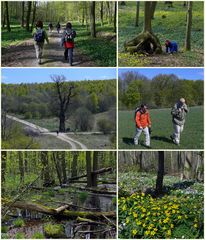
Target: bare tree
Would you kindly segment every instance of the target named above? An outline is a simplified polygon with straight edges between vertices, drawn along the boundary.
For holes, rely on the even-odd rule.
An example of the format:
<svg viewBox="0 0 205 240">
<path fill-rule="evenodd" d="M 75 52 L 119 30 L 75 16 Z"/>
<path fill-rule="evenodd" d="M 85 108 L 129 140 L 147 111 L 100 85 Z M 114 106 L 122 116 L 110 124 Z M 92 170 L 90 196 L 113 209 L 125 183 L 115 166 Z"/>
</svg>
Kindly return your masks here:
<svg viewBox="0 0 205 240">
<path fill-rule="evenodd" d="M 51 76 L 52 81 L 53 80 L 55 84 L 55 88 L 57 92 L 59 103 L 59 111 L 58 115 L 59 119 L 59 132 L 65 132 L 66 130 L 65 124 L 66 116 L 66 111 L 67 111 L 72 97 L 74 97 L 73 91 L 74 87 L 74 85 L 70 83 L 71 84 L 68 84 L 64 81 L 66 80 L 65 76 L 61 75 L 62 76 L 56 75 Z"/>
</svg>

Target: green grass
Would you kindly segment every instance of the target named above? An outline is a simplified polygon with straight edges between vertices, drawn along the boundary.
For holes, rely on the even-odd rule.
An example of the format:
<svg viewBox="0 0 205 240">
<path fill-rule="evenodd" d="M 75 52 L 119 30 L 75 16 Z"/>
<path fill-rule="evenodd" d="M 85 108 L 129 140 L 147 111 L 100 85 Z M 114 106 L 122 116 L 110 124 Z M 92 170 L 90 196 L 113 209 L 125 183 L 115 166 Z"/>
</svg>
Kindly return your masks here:
<svg viewBox="0 0 205 240">
<path fill-rule="evenodd" d="M 93 60 L 99 66 L 116 66 L 116 42 L 111 41 L 105 37 L 101 36 L 97 36 L 97 38 L 92 38 L 89 36 L 89 32 L 83 27 L 79 25 L 74 26 L 75 30 L 76 28 L 77 36 L 75 40 L 76 45 L 75 46 L 81 50 L 81 52 L 85 54 Z M 113 28 L 108 25 L 106 25 L 102 27 L 97 26 L 97 32 L 104 32 L 112 34 L 112 29 Z"/>
<path fill-rule="evenodd" d="M 193 17 L 191 41 L 192 47 L 192 52 L 184 52 L 184 44 L 186 25 L 186 7 L 183 7 L 183 2 L 174 2 L 173 4 L 174 8 L 167 8 L 164 2 L 158 2 L 155 13 L 155 18 L 152 22 L 152 27 L 153 31 L 158 37 L 163 47 L 166 39 L 176 40 L 179 45 L 179 50 L 181 53 L 177 55 L 179 63 L 178 64 L 189 66 L 202 66 L 203 64 L 203 2 L 193 2 Z M 143 30 L 144 4 L 140 1 L 140 8 L 139 27 L 135 27 L 136 2 L 132 1 L 130 2 L 126 2 L 126 6 L 119 5 L 118 17 L 119 25 L 119 34 L 118 38 L 119 46 L 119 66 L 144 66 L 149 65 L 149 58 L 144 59 L 139 57 L 128 57 L 122 53 L 124 50 L 124 42 L 132 39 Z"/>
<path fill-rule="evenodd" d="M 156 149 L 203 149 L 204 145 L 203 135 L 204 130 L 203 125 L 203 107 L 192 107 L 189 112 L 187 116 L 183 133 L 181 135 L 181 141 L 180 146 L 176 146 L 170 139 L 170 136 L 173 131 L 172 121 L 171 118 L 170 109 L 156 109 L 150 110 L 152 125 L 151 144 L 151 148 Z M 135 128 L 135 123 L 133 117 L 133 111 L 119 111 L 118 122 L 119 120 L 118 129 L 118 144 L 120 149 L 144 149 L 146 148 L 142 145 L 144 141 L 144 136 L 142 132 L 140 139 L 141 144 L 136 147 L 133 143 L 133 138 L 135 134 L 136 129 Z"/>
<path fill-rule="evenodd" d="M 1 46 L 5 48 L 11 46 L 11 45 L 15 45 L 20 43 L 27 39 L 30 39 L 31 37 L 31 32 L 28 32 L 24 29 L 19 26 L 21 25 L 11 25 L 11 32 L 7 32 L 7 31 L 6 27 L 4 30 L 2 27 L 2 39 Z"/>
</svg>

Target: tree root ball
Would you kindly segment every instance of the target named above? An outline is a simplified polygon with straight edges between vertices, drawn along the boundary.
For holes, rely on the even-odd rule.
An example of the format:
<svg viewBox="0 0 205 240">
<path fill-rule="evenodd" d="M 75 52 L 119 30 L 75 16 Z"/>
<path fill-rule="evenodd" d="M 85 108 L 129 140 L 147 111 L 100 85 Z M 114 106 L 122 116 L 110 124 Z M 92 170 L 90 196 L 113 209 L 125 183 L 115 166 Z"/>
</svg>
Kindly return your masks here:
<svg viewBox="0 0 205 240">
<path fill-rule="evenodd" d="M 130 52 L 132 54 L 136 52 L 139 53 L 157 54 L 161 54 L 162 52 L 162 48 L 159 39 L 153 33 L 147 32 L 143 32 L 142 34 L 141 32 L 138 36 L 131 40 L 124 43 L 124 47 L 126 52 Z"/>
</svg>

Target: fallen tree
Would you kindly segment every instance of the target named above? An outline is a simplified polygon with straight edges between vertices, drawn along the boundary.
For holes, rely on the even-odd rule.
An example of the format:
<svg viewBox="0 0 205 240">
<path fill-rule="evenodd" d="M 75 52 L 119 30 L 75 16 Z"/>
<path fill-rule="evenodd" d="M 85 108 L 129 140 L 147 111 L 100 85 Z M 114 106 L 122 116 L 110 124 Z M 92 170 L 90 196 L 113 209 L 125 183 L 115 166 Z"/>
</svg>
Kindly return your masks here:
<svg viewBox="0 0 205 240">
<path fill-rule="evenodd" d="M 9 207 L 12 208 L 26 209 L 32 211 L 40 212 L 41 213 L 50 215 L 55 216 L 63 217 L 68 218 L 76 218 L 78 217 L 95 219 L 98 218 L 103 218 L 104 216 L 114 218 L 116 218 L 116 213 L 113 211 L 107 212 L 103 212 L 83 211 L 73 211 L 67 210 L 65 209 L 69 206 L 68 205 L 64 206 L 62 206 L 56 209 L 52 208 L 46 206 L 31 202 L 21 201 L 17 201 L 11 205 L 10 205 L 11 203 L 10 201 L 6 201 L 2 200 L 2 206 L 11 206 Z"/>
</svg>

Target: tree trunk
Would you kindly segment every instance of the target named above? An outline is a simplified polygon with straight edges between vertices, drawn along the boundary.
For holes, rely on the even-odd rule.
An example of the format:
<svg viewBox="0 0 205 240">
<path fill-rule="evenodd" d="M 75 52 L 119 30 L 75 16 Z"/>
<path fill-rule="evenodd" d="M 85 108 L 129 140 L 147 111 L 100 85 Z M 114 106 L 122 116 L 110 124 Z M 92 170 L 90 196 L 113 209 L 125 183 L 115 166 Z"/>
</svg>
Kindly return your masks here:
<svg viewBox="0 0 205 240">
<path fill-rule="evenodd" d="M 100 13 L 101 25 L 102 27 L 104 25 L 103 18 L 103 0 L 101 3 Z"/>
<path fill-rule="evenodd" d="M 185 49 L 186 51 L 190 51 L 191 49 L 191 36 L 192 20 L 192 10 L 193 2 L 191 1 L 188 2 L 187 18 L 186 32 L 185 43 Z"/>
<path fill-rule="evenodd" d="M 91 187 L 92 186 L 92 182 L 91 167 L 91 153 L 92 152 L 88 151 L 86 153 L 86 165 L 87 179 L 87 187 Z"/>
<path fill-rule="evenodd" d="M 36 7 L 37 3 L 35 0 L 33 3 L 33 14 L 32 18 L 31 31 L 31 33 L 34 27 L 34 25 L 36 14 Z"/>
<path fill-rule="evenodd" d="M 66 166 L 65 152 L 63 152 L 65 151 L 61 152 L 61 162 L 62 170 L 63 180 L 62 181 L 64 185 L 67 181 Z"/>
<path fill-rule="evenodd" d="M 48 152 L 46 151 L 41 151 L 41 159 L 44 171 L 43 174 L 43 185 L 44 187 L 48 187 L 52 186 L 52 183 L 50 175 L 50 171 L 48 159 Z"/>
<path fill-rule="evenodd" d="M 55 166 L 56 170 L 58 179 L 59 181 L 60 186 L 62 186 L 62 180 L 61 171 L 59 163 L 59 159 L 58 152 L 53 152 L 52 157 L 53 155 L 53 159 Z"/>
<path fill-rule="evenodd" d="M 98 151 L 94 151 L 93 158 L 93 165 L 92 180 L 92 186 L 97 187 L 97 174 L 94 172 L 98 170 Z"/>
<path fill-rule="evenodd" d="M 93 2 L 90 2 L 90 27 L 91 37 L 95 38 L 96 37 L 96 33 L 95 18 L 95 1 L 91 1 Z"/>
<path fill-rule="evenodd" d="M 144 54 L 143 53 L 153 54 L 154 53 L 158 54 L 162 53 L 162 48 L 159 39 L 152 33 L 151 22 L 151 15 L 152 7 L 154 6 L 153 2 L 144 1 L 144 27 L 143 32 L 133 39 L 129 41 L 124 43 L 125 51 L 127 51 L 131 53 L 131 54 L 136 52 Z"/>
<path fill-rule="evenodd" d="M 24 181 L 24 170 L 23 159 L 23 155 L 21 151 L 18 152 L 19 165 L 20 179 L 20 183 L 23 183 Z"/>
<path fill-rule="evenodd" d="M 150 10 L 151 14 L 151 19 L 154 19 L 154 15 L 157 3 L 157 1 L 153 1 L 151 7 L 151 12 Z"/>
<path fill-rule="evenodd" d="M 88 211 L 84 212 L 80 211 L 70 211 L 68 210 L 60 211 L 58 214 L 57 209 L 51 208 L 49 208 L 49 207 L 34 203 L 31 202 L 17 201 L 11 205 L 10 208 L 14 208 L 25 209 L 32 211 L 40 212 L 46 214 L 56 216 L 68 217 L 70 220 L 70 218 L 83 217 L 87 217 L 93 219 L 100 218 L 104 218 L 104 216 L 108 217 L 112 217 L 114 218 L 116 217 L 116 213 L 112 211 L 108 212 L 100 212 Z M 6 205 L 8 205 L 11 203 L 9 202 L 8 202 L 5 204 L 3 200 L 3 204 Z"/>
<path fill-rule="evenodd" d="M 29 28 L 30 22 L 30 18 L 31 12 L 32 2 L 30 1 L 28 1 L 28 6 L 26 20 L 26 29 L 29 33 L 30 29 L 30 26 Z"/>
<path fill-rule="evenodd" d="M 1 189 L 3 195 L 5 192 L 5 183 L 6 167 L 7 153 L 6 151 L 2 151 L 1 156 L 1 178 L 2 186 L 1 184 L 2 188 Z"/>
<path fill-rule="evenodd" d="M 61 106 L 59 118 L 60 119 L 59 126 L 59 132 L 65 132 L 66 131 L 65 124 L 65 114 L 62 106 Z"/>
<path fill-rule="evenodd" d="M 117 20 L 117 3 L 115 0 L 114 7 L 114 32 L 116 33 L 117 32 L 116 28 Z"/>
<path fill-rule="evenodd" d="M 25 7 L 25 3 L 26 2 L 22 1 L 22 14 L 21 23 L 21 27 L 24 28 L 24 17 Z"/>
<path fill-rule="evenodd" d="M 6 13 L 4 1 L 3 3 L 2 1 L 1 10 L 3 16 L 2 17 L 2 28 L 5 28 L 6 20 Z"/>
<path fill-rule="evenodd" d="M 161 194 L 163 191 L 163 185 L 164 169 L 164 151 L 159 151 L 158 154 L 158 170 L 156 184 L 156 191 L 157 195 Z"/>
<path fill-rule="evenodd" d="M 5 6 L 6 16 L 7 30 L 9 32 L 11 32 L 10 23 L 9 16 L 9 12 L 8 1 L 5 1 Z"/>
<path fill-rule="evenodd" d="M 78 176 L 77 175 L 77 169 L 78 163 L 77 165 L 78 161 L 78 152 L 73 152 L 73 156 L 72 167 L 72 171 L 71 178 Z"/>
<path fill-rule="evenodd" d="M 139 15 L 140 3 L 141 2 L 137 1 L 136 6 L 136 17 L 135 26 L 138 27 L 139 25 Z"/>
</svg>

